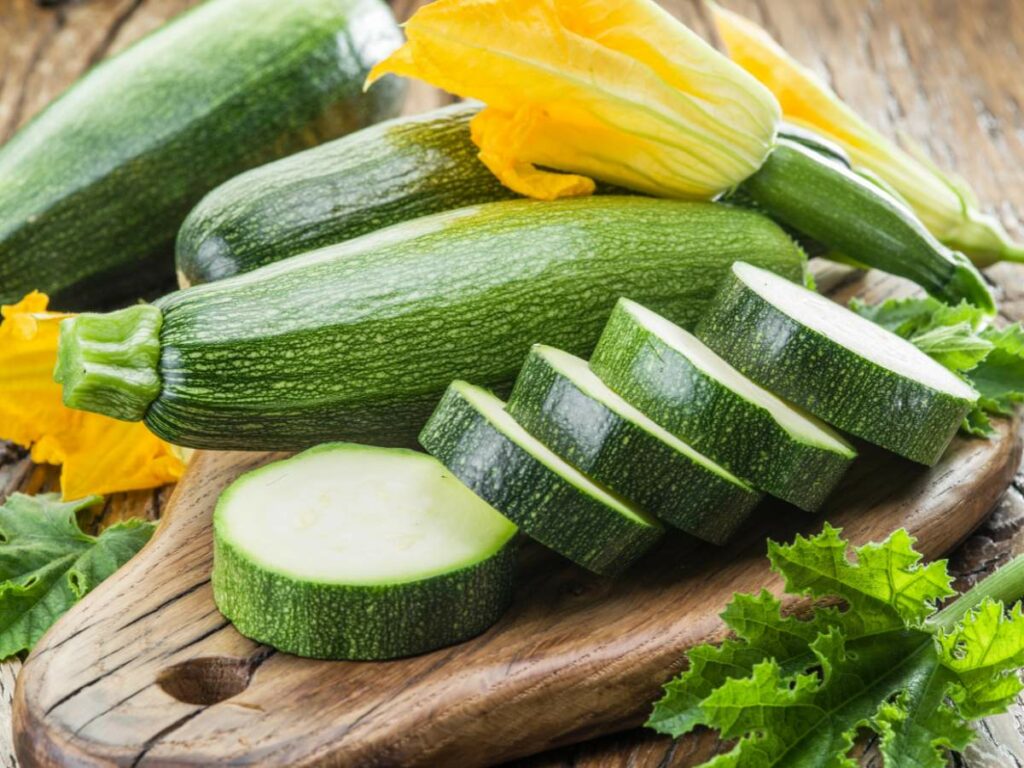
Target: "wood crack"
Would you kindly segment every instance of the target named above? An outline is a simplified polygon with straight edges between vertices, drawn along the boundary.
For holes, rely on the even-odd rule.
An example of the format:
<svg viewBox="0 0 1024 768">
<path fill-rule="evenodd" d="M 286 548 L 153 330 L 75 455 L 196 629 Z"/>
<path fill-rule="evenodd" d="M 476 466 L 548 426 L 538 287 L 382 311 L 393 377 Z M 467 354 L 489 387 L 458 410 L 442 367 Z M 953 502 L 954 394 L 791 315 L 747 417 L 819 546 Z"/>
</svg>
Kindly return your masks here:
<svg viewBox="0 0 1024 768">
<path fill-rule="evenodd" d="M 53 14 L 54 21 L 49 31 L 43 37 L 32 51 L 27 64 L 25 81 L 19 90 L 9 118 L 3 134 L 9 137 L 15 133 L 22 120 L 28 96 L 28 87 L 42 60 L 45 52 L 66 24 L 66 18 L 63 11 L 58 11 Z"/>
<path fill-rule="evenodd" d="M 206 709 L 205 707 L 199 707 L 194 711 L 183 716 L 164 728 L 148 739 L 144 744 L 142 748 L 130 764 L 132 768 L 136 768 L 154 746 L 167 736 L 179 729 Z"/>
<path fill-rule="evenodd" d="M 99 44 L 90 54 L 87 60 L 86 71 L 103 59 L 108 53 L 124 27 L 147 0 L 133 0 L 129 7 L 113 19 Z"/>
</svg>

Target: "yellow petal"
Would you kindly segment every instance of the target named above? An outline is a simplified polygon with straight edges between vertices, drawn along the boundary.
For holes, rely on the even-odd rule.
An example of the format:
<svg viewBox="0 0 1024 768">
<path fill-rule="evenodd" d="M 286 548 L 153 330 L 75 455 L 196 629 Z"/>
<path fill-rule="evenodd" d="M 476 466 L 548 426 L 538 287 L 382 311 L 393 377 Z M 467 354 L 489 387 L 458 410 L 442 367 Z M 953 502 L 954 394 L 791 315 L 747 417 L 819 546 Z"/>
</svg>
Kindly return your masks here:
<svg viewBox="0 0 1024 768">
<path fill-rule="evenodd" d="M 966 253 L 983 265 L 999 258 L 1024 259 L 1024 251 L 1014 244 L 998 222 L 977 210 L 973 192 L 960 188 L 930 162 L 905 151 L 869 125 L 810 70 L 795 60 L 763 29 L 748 19 L 708 2 L 716 28 L 731 58 L 758 79 L 777 97 L 786 120 L 822 133 L 845 148 L 854 164 L 872 171 L 891 186 L 914 210 L 928 229 L 940 240 Z"/>
<path fill-rule="evenodd" d="M 581 175 L 548 172 L 537 168 L 533 165 L 519 160 L 523 146 L 529 144 L 534 130 L 539 123 L 537 112 L 526 107 L 512 116 L 492 108 L 485 108 L 471 121 L 471 129 L 474 142 L 480 147 L 479 158 L 503 184 L 519 194 L 542 200 L 554 200 L 562 197 L 583 196 L 592 194 L 595 188 L 594 181 Z"/>
<path fill-rule="evenodd" d="M 61 484 L 64 497 L 70 499 L 96 494 L 155 487 L 179 479 L 184 466 L 171 447 L 154 436 L 140 423 L 120 422 L 100 415 L 64 408 L 61 399 L 61 387 L 51 379 L 56 358 L 59 321 L 70 315 L 46 311 L 48 298 L 35 291 L 17 304 L 3 307 L 0 328 L 0 438 L 30 448 L 33 461 L 62 465 Z"/>
<path fill-rule="evenodd" d="M 372 70 L 368 83 L 387 73 L 417 77 L 453 93 L 486 102 L 489 113 L 474 126 L 474 138 L 487 165 L 508 185 L 531 196 L 546 197 L 584 193 L 588 177 L 657 195 L 688 198 L 710 198 L 742 181 L 759 168 L 773 143 L 780 110 L 773 97 L 755 79 L 713 49 L 651 0 L 439 0 L 420 9 L 406 25 L 408 43 Z M 556 178 L 537 167 L 567 172 L 571 178 Z"/>
</svg>

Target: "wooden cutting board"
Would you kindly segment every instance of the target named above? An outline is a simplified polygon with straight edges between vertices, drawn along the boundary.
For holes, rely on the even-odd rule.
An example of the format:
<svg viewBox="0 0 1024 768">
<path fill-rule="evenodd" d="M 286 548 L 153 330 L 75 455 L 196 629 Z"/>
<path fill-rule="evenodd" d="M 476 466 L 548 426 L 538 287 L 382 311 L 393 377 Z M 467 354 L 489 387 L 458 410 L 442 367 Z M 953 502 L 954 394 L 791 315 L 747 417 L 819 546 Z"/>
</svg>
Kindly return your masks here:
<svg viewBox="0 0 1024 768">
<path fill-rule="evenodd" d="M 16 690 L 14 730 L 21 765 L 208 765 L 212 764 L 473 766 L 494 763 L 637 724 L 644 718 L 662 683 L 683 667 L 684 652 L 695 644 L 724 637 L 718 614 L 735 591 L 781 590 L 764 557 L 766 536 L 781 540 L 819 529 L 824 518 L 842 527 L 855 544 L 883 538 L 900 525 L 910 529 L 928 559 L 946 553 L 976 527 L 1007 487 L 1021 459 L 1017 420 L 1002 423 L 997 440 L 957 440 L 939 465 L 929 470 L 867 447 L 822 514 L 814 517 L 772 501 L 760 505 L 741 537 L 726 549 L 702 545 L 680 535 L 671 537 L 632 571 L 614 583 L 594 577 L 535 545 L 524 546 L 518 590 L 511 609 L 496 627 L 472 641 L 415 658 L 383 663 L 310 661 L 279 653 L 239 636 L 214 607 L 210 586 L 212 509 L 219 492 L 241 473 L 272 459 L 268 454 L 198 453 L 172 499 L 157 534 L 139 556 L 83 600 L 49 631 L 26 662 Z M 901 282 L 880 276 L 850 279 L 835 273 L 824 276 L 837 300 L 859 293 L 874 301 L 906 290 Z"/>
</svg>

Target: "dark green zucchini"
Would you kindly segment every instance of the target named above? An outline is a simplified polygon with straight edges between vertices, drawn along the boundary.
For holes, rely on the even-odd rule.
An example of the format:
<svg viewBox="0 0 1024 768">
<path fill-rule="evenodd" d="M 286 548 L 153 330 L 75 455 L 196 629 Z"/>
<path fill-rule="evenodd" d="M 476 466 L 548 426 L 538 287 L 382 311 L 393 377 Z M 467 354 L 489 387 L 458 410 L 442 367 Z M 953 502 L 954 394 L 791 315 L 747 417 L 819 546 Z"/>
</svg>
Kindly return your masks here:
<svg viewBox="0 0 1024 768">
<path fill-rule="evenodd" d="M 615 306 L 589 365 L 609 387 L 659 425 L 751 485 L 808 511 L 817 510 L 856 457 L 855 449 L 828 426 L 748 379 L 691 334 L 634 301 L 623 299 Z M 772 328 L 757 329 L 767 337 Z"/>
<path fill-rule="evenodd" d="M 477 158 L 477 150 L 470 139 L 468 123 L 480 106 L 463 103 L 419 115 L 392 120 L 244 173 L 215 189 L 190 213 L 178 235 L 176 254 L 179 283 L 184 286 L 213 281 L 248 271 L 280 259 L 339 242 L 413 218 L 475 204 L 516 198 Z"/>
<path fill-rule="evenodd" d="M 241 171 L 397 114 L 404 90 L 397 81 L 363 94 L 363 81 L 370 68 L 402 41 L 389 9 L 378 0 L 211 0 L 177 18 L 122 53 L 95 67 L 0 149 L 0 303 L 12 302 L 35 288 L 49 293 L 60 310 L 112 304 L 173 283 L 172 256 L 175 235 L 187 213 L 207 192 Z"/>
<path fill-rule="evenodd" d="M 540 339 L 580 355 L 590 353 L 618 296 L 628 293 L 684 325 L 696 323 L 733 261 L 745 259 L 799 281 L 806 265 L 803 253 L 773 222 L 755 213 L 714 204 L 609 196 L 551 202 L 505 201 L 424 217 L 224 280 L 179 291 L 150 306 L 104 315 L 81 315 L 63 324 L 58 378 L 64 385 L 65 403 L 129 420 L 144 420 L 155 433 L 176 444 L 214 448 L 259 449 L 299 448 L 334 439 L 395 445 L 411 443 L 451 380 L 465 376 L 495 387 L 510 384 L 532 344 Z"/>
<path fill-rule="evenodd" d="M 855 261 L 914 281 L 935 297 L 952 304 L 965 300 L 994 314 L 995 306 L 992 294 L 980 273 L 963 254 L 955 252 L 938 242 L 903 203 L 840 163 L 795 142 L 781 139 L 760 170 L 742 183 L 740 189 L 767 215 Z"/>
<path fill-rule="evenodd" d="M 551 347 L 536 345 L 527 357 L 508 402 L 507 411 L 526 430 L 555 453 L 596 482 L 671 525 L 711 543 L 725 544 L 762 497 L 754 489 L 687 445 L 625 401 L 595 375 L 584 360 Z"/>
<path fill-rule="evenodd" d="M 754 381 L 843 430 L 923 464 L 934 464 L 941 456 L 979 396 L 970 385 L 909 342 L 820 295 L 747 264 L 737 263 L 696 332 L 701 341 Z"/>
<path fill-rule="evenodd" d="M 624 571 L 657 542 L 664 530 L 658 522 L 643 511 L 597 485 L 536 439 L 511 417 L 500 399 L 483 389 L 458 380 L 450 386 L 421 432 L 420 443 L 464 484 L 532 538 L 596 574 L 612 576 Z"/>
</svg>

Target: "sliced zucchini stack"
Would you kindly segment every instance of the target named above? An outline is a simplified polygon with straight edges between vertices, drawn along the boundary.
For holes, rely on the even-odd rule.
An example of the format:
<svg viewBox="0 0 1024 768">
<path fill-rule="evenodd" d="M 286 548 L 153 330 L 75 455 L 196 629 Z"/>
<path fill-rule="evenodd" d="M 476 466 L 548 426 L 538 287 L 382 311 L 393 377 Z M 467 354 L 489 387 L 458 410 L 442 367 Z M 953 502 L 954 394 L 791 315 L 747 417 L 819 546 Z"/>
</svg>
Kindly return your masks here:
<svg viewBox="0 0 1024 768">
<path fill-rule="evenodd" d="M 662 520 L 690 534 L 718 545 L 725 542 L 758 502 L 761 494 L 675 437 L 617 395 L 590 370 L 586 361 L 566 352 L 544 345 L 535 345 L 528 356 L 508 403 L 507 412 L 536 438 L 590 478 L 633 502 Z"/>
<path fill-rule="evenodd" d="M 697 332 L 704 342 L 746 375 L 839 428 L 923 464 L 932 465 L 939 459 L 978 396 L 967 383 L 906 341 L 820 295 L 745 263 L 737 263 Z"/>
<path fill-rule="evenodd" d="M 241 476 L 222 495 L 215 509 L 213 586 L 216 605 L 244 636 L 300 656 L 329 659 L 386 659 L 421 653 L 472 637 L 495 623 L 511 601 L 516 527 L 455 479 L 433 458 L 414 451 L 339 443 L 323 445 Z"/>
<path fill-rule="evenodd" d="M 839 480 L 856 455 L 853 447 L 825 424 L 785 402 L 741 374 L 692 335 L 657 314 L 628 299 L 621 299 L 614 309 L 591 360 L 591 369 L 612 389 L 661 426 L 757 488 L 812 512 L 818 507 Z"/>
<path fill-rule="evenodd" d="M 502 401 L 486 390 L 458 380 L 449 387 L 420 435 L 421 444 L 472 490 L 521 528 L 526 534 L 578 564 L 600 575 L 613 575 L 625 569 L 656 542 L 663 530 L 658 521 L 594 483 L 537 440 L 509 415 Z"/>
</svg>

